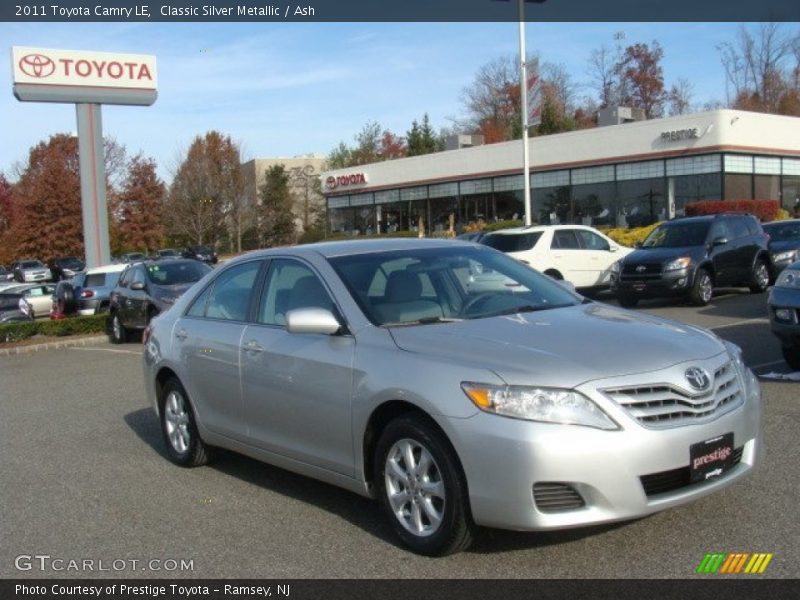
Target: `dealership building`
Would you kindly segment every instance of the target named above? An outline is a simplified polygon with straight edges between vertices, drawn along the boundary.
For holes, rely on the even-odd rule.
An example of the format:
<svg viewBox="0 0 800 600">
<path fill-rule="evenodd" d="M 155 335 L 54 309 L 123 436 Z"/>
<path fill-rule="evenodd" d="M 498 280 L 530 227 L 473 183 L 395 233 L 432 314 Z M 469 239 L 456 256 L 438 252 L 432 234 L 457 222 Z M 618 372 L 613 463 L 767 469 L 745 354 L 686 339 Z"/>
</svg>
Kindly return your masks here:
<svg viewBox="0 0 800 600">
<path fill-rule="evenodd" d="M 800 118 L 732 110 L 720 110 L 689 115 L 614 125 L 529 139 L 532 221 L 540 223 L 579 223 L 600 227 L 635 227 L 683 214 L 685 205 L 698 200 L 739 199 L 774 199 L 790 212 L 800 195 Z M 358 234 L 418 229 L 420 222 L 428 234 L 448 230 L 452 214 L 458 232 L 470 223 L 524 218 L 524 182 L 521 140 L 508 142 L 478 146 L 330 171 L 322 173 L 322 186 L 327 205 L 328 231 Z"/>
</svg>

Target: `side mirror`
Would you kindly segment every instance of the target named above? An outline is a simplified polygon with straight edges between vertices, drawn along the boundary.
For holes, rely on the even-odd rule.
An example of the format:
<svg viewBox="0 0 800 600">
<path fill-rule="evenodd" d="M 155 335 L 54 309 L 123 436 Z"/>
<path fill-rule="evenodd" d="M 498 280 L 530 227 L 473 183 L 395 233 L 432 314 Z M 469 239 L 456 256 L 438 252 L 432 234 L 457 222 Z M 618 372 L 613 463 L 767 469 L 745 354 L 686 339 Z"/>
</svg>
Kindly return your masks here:
<svg viewBox="0 0 800 600">
<path fill-rule="evenodd" d="M 145 283 L 141 282 L 135 282 L 131 284 L 130 289 L 133 290 L 137 291 L 144 290 L 146 286 L 145 287 Z"/>
<path fill-rule="evenodd" d="M 613 253 L 618 251 L 620 246 L 612 245 L 610 247 L 609 245 L 608 251 Z"/>
<path fill-rule="evenodd" d="M 341 325 L 331 311 L 320 308 L 303 308 L 289 311 L 286 315 L 287 331 L 291 333 L 308 333 L 328 335 L 333 335 L 337 333 L 341 330 Z"/>
<path fill-rule="evenodd" d="M 717 246 L 724 245 L 728 243 L 729 241 L 727 237 L 721 236 L 713 239 L 712 243 L 712 247 Z"/>
</svg>

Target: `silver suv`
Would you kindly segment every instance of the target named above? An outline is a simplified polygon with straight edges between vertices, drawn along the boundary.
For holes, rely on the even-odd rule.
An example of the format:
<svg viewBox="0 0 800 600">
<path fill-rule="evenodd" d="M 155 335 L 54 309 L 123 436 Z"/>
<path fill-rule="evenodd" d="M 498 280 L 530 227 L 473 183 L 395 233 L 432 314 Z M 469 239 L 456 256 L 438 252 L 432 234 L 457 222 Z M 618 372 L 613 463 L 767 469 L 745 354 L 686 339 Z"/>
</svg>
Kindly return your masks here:
<svg viewBox="0 0 800 600">
<path fill-rule="evenodd" d="M 378 499 L 398 536 L 414 551 L 437 556 L 468 547 L 476 525 L 522 530 L 548 530 L 630 519 L 687 503 L 726 487 L 750 472 L 762 451 L 760 389 L 754 374 L 743 364 L 740 350 L 702 329 L 589 301 L 497 250 L 460 242 L 424 240 L 372 240 L 280 248 L 244 255 L 209 274 L 153 321 L 145 334 L 144 384 L 159 418 L 168 454 L 180 466 L 206 464 L 217 445 Z M 477 275 L 485 277 L 478 288 L 471 286 Z"/>
</svg>

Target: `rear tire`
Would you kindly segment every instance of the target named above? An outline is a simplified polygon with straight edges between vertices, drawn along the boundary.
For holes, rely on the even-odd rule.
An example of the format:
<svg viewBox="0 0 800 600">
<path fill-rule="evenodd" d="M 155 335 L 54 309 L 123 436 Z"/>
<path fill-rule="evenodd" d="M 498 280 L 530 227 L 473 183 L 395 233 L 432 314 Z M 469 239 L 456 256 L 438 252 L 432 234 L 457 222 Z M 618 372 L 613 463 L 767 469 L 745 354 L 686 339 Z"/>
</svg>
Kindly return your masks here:
<svg viewBox="0 0 800 600">
<path fill-rule="evenodd" d="M 696 274 L 689 294 L 689 298 L 692 304 L 696 306 L 706 306 L 711 300 L 713 293 L 713 281 L 709 272 L 705 269 L 699 269 Z"/>
<path fill-rule="evenodd" d="M 429 422 L 418 416 L 403 416 L 389 423 L 380 436 L 375 452 L 374 482 L 379 500 L 396 534 L 415 553 L 432 556 L 442 556 L 462 551 L 471 545 L 474 526 L 471 519 L 466 481 L 454 452 L 446 438 Z"/>
<path fill-rule="evenodd" d="M 59 312 L 65 315 L 68 315 L 74 313 L 76 308 L 74 287 L 68 283 L 59 283 L 56 288 L 56 305 Z"/>
<path fill-rule="evenodd" d="M 792 369 L 796 371 L 800 371 L 800 346 L 782 346 L 782 353 L 785 361 Z"/>
<path fill-rule="evenodd" d="M 161 428 L 168 455 L 171 461 L 182 467 L 195 467 L 207 464 L 211 457 L 211 448 L 205 444 L 201 438 L 197 429 L 191 405 L 185 390 L 177 378 L 172 377 L 164 384 L 160 409 Z"/>
<path fill-rule="evenodd" d="M 770 271 L 768 265 L 764 259 L 758 259 L 754 265 L 751 275 L 749 286 L 751 293 L 763 293 L 768 288 L 770 281 Z"/>
</svg>

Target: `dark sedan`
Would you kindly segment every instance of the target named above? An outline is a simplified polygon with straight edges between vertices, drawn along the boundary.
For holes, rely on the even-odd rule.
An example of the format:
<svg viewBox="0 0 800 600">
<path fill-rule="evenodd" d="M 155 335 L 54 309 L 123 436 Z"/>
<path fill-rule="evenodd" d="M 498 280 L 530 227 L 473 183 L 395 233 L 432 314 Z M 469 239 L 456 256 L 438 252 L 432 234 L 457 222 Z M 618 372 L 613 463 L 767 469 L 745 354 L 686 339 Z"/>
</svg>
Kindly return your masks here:
<svg viewBox="0 0 800 600">
<path fill-rule="evenodd" d="M 775 277 L 788 266 L 800 258 L 800 219 L 794 219 L 775 222 L 763 225 L 763 229 L 770 236 L 769 245 L 769 250 L 773 273 L 773 277 Z"/>
<path fill-rule="evenodd" d="M 770 290 L 768 301 L 769 314 L 772 331 L 781 341 L 783 355 L 787 364 L 795 370 L 800 370 L 800 262 L 795 262 L 783 270 Z"/>
<path fill-rule="evenodd" d="M 189 288 L 211 270 L 209 266 L 196 260 L 186 259 L 170 259 L 157 261 L 149 261 L 132 264 L 125 269 L 111 293 L 109 309 L 111 342 L 124 343 L 131 331 L 144 329 L 153 317 L 167 309 Z"/>
<path fill-rule="evenodd" d="M 218 261 L 217 253 L 210 247 L 202 245 L 196 245 L 185 248 L 182 254 L 183 258 L 189 258 L 201 261 L 207 264 L 216 264 Z"/>
<path fill-rule="evenodd" d="M 85 270 L 86 266 L 85 263 L 76 257 L 73 256 L 69 257 L 62 257 L 54 259 L 48 264 L 52 275 L 53 281 L 59 281 L 69 279 L 73 277 L 77 274 Z"/>
</svg>

